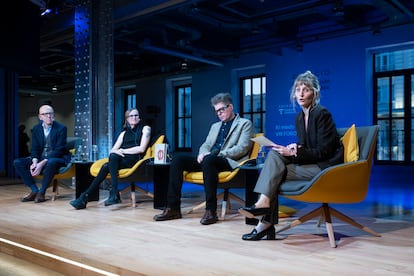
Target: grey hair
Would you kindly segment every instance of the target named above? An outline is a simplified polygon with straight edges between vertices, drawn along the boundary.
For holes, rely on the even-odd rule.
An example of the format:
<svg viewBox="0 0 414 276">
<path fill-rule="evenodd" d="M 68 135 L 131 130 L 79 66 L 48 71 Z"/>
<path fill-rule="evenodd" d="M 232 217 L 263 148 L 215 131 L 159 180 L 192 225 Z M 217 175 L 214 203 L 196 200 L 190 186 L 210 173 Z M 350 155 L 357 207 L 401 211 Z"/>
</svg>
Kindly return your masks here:
<svg viewBox="0 0 414 276">
<path fill-rule="evenodd" d="M 314 94 L 312 101 L 312 106 L 315 106 L 319 104 L 320 100 L 320 86 L 319 82 L 318 77 L 308 70 L 308 71 L 298 75 L 293 84 L 291 88 L 290 99 L 292 103 L 293 106 L 295 106 L 295 91 L 297 86 L 303 84 L 312 90 Z"/>
<path fill-rule="evenodd" d="M 211 98 L 211 105 L 214 106 L 219 103 L 224 103 L 225 105 L 232 104 L 233 104 L 233 102 L 232 97 L 230 93 L 219 93 L 217 94 Z"/>
</svg>

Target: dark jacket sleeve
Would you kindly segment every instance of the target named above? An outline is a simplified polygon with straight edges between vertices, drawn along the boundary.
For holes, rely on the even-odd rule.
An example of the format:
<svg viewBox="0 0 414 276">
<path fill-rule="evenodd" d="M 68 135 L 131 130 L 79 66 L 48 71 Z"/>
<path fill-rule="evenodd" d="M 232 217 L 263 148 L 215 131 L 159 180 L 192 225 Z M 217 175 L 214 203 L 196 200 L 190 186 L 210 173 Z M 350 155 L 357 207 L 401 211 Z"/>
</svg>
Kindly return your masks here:
<svg viewBox="0 0 414 276">
<path fill-rule="evenodd" d="M 43 131 L 41 124 L 42 123 L 35 125 L 32 129 L 32 136 L 31 153 L 31 157 L 34 158 L 41 159 L 42 152 L 43 150 L 44 136 L 42 131 Z"/>
<path fill-rule="evenodd" d="M 69 154 L 69 152 L 67 146 L 67 127 L 59 123 L 55 122 L 54 121 L 53 126 L 51 132 L 49 135 L 51 135 L 51 151 L 49 154 L 50 157 L 54 157 L 59 158 L 64 157 Z"/>
</svg>

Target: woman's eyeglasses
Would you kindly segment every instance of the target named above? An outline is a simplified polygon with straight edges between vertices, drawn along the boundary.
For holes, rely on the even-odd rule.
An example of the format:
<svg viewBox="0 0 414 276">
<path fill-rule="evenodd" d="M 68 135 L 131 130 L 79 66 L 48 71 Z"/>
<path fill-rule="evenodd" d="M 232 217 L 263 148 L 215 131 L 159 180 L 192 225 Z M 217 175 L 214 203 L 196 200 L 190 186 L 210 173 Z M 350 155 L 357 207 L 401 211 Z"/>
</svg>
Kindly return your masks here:
<svg viewBox="0 0 414 276">
<path fill-rule="evenodd" d="M 139 117 L 139 115 L 137 114 L 130 114 L 128 117 L 130 118 Z"/>
</svg>

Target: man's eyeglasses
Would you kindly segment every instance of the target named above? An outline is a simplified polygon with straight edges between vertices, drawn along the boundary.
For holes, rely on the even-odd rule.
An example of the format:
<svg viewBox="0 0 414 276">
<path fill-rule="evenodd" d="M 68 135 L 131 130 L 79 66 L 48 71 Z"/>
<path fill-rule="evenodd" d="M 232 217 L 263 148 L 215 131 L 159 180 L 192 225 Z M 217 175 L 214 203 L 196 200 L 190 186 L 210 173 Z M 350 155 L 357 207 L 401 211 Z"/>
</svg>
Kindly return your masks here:
<svg viewBox="0 0 414 276">
<path fill-rule="evenodd" d="M 54 113 L 52 112 L 48 112 L 46 113 L 40 113 L 40 115 L 45 116 L 50 116 L 50 117 L 54 116 Z"/>
<path fill-rule="evenodd" d="M 128 116 L 129 118 L 138 117 L 140 116 L 137 114 L 132 114 Z"/>
<path fill-rule="evenodd" d="M 217 113 L 217 114 L 225 112 L 229 106 L 230 105 L 226 105 L 226 106 L 220 108 L 214 111 Z"/>
</svg>

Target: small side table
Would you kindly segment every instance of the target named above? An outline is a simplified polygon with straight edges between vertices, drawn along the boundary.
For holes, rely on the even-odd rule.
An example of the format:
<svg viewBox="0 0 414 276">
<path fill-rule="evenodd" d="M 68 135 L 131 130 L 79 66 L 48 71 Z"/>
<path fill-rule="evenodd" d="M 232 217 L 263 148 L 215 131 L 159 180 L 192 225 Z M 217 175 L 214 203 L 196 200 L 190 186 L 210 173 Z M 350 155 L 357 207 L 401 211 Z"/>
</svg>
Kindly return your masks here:
<svg viewBox="0 0 414 276">
<path fill-rule="evenodd" d="M 78 198 L 81 194 L 83 192 L 87 189 L 94 179 L 94 178 L 90 173 L 90 169 L 91 165 L 95 162 L 89 161 L 75 161 L 74 164 L 75 164 L 76 184 L 76 198 Z M 92 193 L 88 195 L 88 201 L 99 201 L 99 186 L 97 186 L 97 187 Z"/>
<path fill-rule="evenodd" d="M 153 208 L 162 210 L 166 207 L 167 203 L 168 185 L 169 177 L 169 173 L 170 163 L 156 164 L 152 161 L 146 164 L 153 167 L 153 179 L 154 189 Z"/>
<path fill-rule="evenodd" d="M 259 169 L 261 169 L 257 166 L 255 165 L 253 166 L 241 166 L 240 168 L 245 175 L 245 206 L 247 207 L 252 205 L 257 202 L 258 194 L 254 192 L 254 188 L 258 178 L 259 174 Z M 249 218 L 245 217 L 245 223 L 251 225 L 257 225 L 257 224 L 259 220 L 255 218 Z"/>
</svg>

